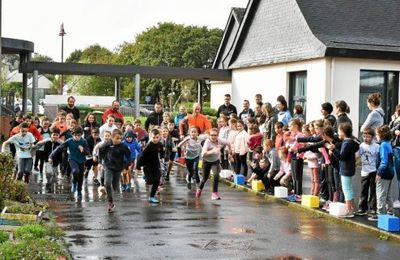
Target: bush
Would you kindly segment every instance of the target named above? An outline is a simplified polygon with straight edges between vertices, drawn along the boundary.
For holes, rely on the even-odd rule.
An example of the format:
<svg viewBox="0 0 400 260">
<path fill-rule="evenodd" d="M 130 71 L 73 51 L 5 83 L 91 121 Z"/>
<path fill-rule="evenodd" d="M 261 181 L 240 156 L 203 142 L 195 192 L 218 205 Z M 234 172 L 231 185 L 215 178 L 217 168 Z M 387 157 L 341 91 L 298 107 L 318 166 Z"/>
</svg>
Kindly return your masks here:
<svg viewBox="0 0 400 260">
<path fill-rule="evenodd" d="M 8 241 L 9 237 L 8 233 L 4 231 L 0 230 L 0 244 L 4 242 Z"/>
<path fill-rule="evenodd" d="M 29 240 L 34 239 L 44 238 L 47 232 L 46 228 L 43 226 L 39 224 L 31 224 L 29 225 L 25 225 L 17 228 L 15 232 L 15 234 L 16 238 Z"/>
<path fill-rule="evenodd" d="M 31 198 L 28 191 L 27 184 L 22 181 L 13 181 L 8 188 L 8 194 L 4 197 L 10 200 L 18 201 L 19 202 L 26 203 L 31 201 Z"/>
<path fill-rule="evenodd" d="M 41 211 L 45 211 L 48 207 L 48 204 L 40 203 L 21 203 L 16 201 L 6 200 L 4 203 L 5 206 L 7 206 L 7 213 L 12 213 L 31 214 L 37 214 Z"/>
<path fill-rule="evenodd" d="M 11 154 L 9 153 L 4 152 L 0 152 L 0 210 L 4 207 L 3 203 L 9 193 L 9 188 L 13 182 L 14 162 L 14 160 Z"/>
<path fill-rule="evenodd" d="M 56 259 L 61 256 L 66 256 L 66 254 L 58 243 L 54 241 L 50 241 L 46 239 L 40 238 L 42 239 L 30 240 L 26 240 L 8 241 L 0 244 L 0 259 L 9 259 L 13 260 L 16 259 L 47 260 L 52 260 Z"/>
</svg>

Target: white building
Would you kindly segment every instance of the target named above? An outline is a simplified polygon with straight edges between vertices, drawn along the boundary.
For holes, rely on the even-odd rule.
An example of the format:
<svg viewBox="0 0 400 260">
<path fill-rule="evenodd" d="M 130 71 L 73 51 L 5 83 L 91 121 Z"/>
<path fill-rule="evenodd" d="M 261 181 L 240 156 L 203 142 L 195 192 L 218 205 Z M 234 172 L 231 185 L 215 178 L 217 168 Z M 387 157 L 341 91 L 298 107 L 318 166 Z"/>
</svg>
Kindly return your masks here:
<svg viewBox="0 0 400 260">
<path fill-rule="evenodd" d="M 243 99 L 248 99 L 254 108 L 254 95 L 258 93 L 263 94 L 263 101 L 275 104 L 277 95 L 284 95 L 287 99 L 290 107 L 298 103 L 304 106 L 307 119 L 321 118 L 320 105 L 327 101 L 333 103 L 338 100 L 345 100 L 351 108 L 350 116 L 356 133 L 369 112 L 366 103 L 367 94 L 379 91 L 382 95 L 382 107 L 387 114 L 386 121 L 390 120 L 390 116 L 398 102 L 399 94 L 400 48 L 400 5 L 395 0 L 276 0 L 250 0 L 244 12 L 239 9 L 232 9 L 213 67 L 232 70 L 232 82 L 213 82 L 211 90 L 211 106 L 216 108 L 223 103 L 223 95 L 229 92 L 232 96 L 232 102 L 241 112 Z"/>
</svg>

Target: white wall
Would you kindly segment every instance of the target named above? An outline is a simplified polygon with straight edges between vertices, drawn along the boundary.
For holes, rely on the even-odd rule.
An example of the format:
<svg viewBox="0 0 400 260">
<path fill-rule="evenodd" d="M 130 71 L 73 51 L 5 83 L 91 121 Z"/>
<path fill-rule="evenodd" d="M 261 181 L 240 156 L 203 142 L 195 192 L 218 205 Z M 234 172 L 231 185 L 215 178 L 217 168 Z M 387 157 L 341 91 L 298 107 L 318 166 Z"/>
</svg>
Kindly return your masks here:
<svg viewBox="0 0 400 260">
<path fill-rule="evenodd" d="M 232 96 L 232 88 L 231 90 L 232 83 L 230 82 L 211 82 L 211 89 L 210 104 L 211 108 L 218 109 L 218 107 L 224 103 L 224 95 L 227 94 L 231 94 Z"/>
<path fill-rule="evenodd" d="M 332 71 L 333 75 L 332 96 L 331 101 L 334 102 L 342 99 L 346 101 L 350 107 L 351 112 L 349 115 L 354 125 L 354 134 L 358 136 L 358 130 L 360 126 L 358 126 L 359 114 L 359 103 L 360 81 L 360 70 L 370 70 L 393 71 L 400 71 L 400 61 L 378 60 L 359 59 L 341 58 L 333 58 L 334 67 Z"/>
<path fill-rule="evenodd" d="M 232 102 L 241 112 L 242 108 L 242 100 L 248 99 L 252 108 L 255 106 L 254 98 L 255 94 L 260 93 L 263 97 L 263 102 L 270 102 L 274 107 L 277 96 L 284 95 L 288 100 L 289 90 L 289 73 L 297 71 L 307 71 L 307 119 L 320 118 L 320 106 L 325 99 L 327 88 L 326 81 L 327 77 L 326 70 L 326 59 L 317 59 L 313 60 L 282 64 L 271 65 L 259 67 L 243 69 L 237 69 L 232 71 Z"/>
</svg>

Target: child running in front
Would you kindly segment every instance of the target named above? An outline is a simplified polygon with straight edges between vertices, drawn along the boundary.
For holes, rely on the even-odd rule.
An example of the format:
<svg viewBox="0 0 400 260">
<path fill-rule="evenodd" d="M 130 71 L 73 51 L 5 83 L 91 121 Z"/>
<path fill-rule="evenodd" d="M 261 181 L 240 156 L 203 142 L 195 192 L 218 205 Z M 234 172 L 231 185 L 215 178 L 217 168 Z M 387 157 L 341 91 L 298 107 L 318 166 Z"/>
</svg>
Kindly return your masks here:
<svg viewBox="0 0 400 260">
<path fill-rule="evenodd" d="M 339 162 L 339 173 L 341 177 L 341 181 L 347 210 L 347 214 L 342 217 L 349 218 L 353 218 L 354 216 L 353 193 L 352 178 L 355 174 L 356 164 L 355 155 L 359 148 L 359 143 L 354 140 L 352 136 L 352 127 L 350 123 L 343 123 L 339 125 L 338 134 L 339 138 L 343 140 L 340 150 L 332 144 L 329 147 L 330 153 L 332 153 L 338 158 Z"/>
<path fill-rule="evenodd" d="M 160 158 L 164 158 L 164 153 L 163 146 L 160 141 L 160 133 L 158 129 L 151 129 L 151 137 L 150 141 L 143 150 L 141 155 L 138 160 L 137 165 L 137 171 L 140 172 L 142 166 L 145 177 L 146 185 L 152 185 L 149 198 L 148 197 L 148 202 L 157 204 L 159 201 L 155 196 L 159 186 L 160 182 L 161 175 L 160 170 Z"/>
<path fill-rule="evenodd" d="M 361 193 L 358 205 L 358 210 L 354 215 L 362 216 L 367 215 L 369 209 L 371 216 L 376 216 L 376 183 L 375 183 L 377 167 L 377 158 L 379 155 L 379 144 L 375 143 L 374 140 L 375 132 L 370 128 L 365 128 L 362 134 L 364 141 L 360 144 L 360 148 L 358 154 L 361 159 Z"/>
<path fill-rule="evenodd" d="M 32 170 L 33 161 L 32 154 L 32 149 L 36 146 L 34 145 L 35 137 L 28 131 L 29 127 L 29 123 L 24 122 L 20 124 L 19 133 L 11 137 L 6 141 L 2 145 L 2 151 L 5 151 L 5 146 L 10 143 L 14 144 L 17 151 L 18 167 L 17 180 L 22 180 L 23 178 L 26 183 L 29 183 L 30 177 Z"/>
<path fill-rule="evenodd" d="M 74 195 L 77 191 L 78 200 L 82 199 L 82 186 L 84 175 L 84 167 L 86 159 L 86 155 L 90 155 L 91 153 L 88 145 L 85 139 L 82 137 L 83 133 L 83 129 L 79 126 L 74 128 L 72 133 L 72 137 L 68 139 L 63 143 L 56 148 L 50 155 L 49 162 L 53 162 L 54 158 L 63 152 L 66 147 L 69 151 L 68 156 L 68 162 L 71 169 L 72 179 L 72 186 L 71 191 Z"/>
<path fill-rule="evenodd" d="M 204 140 L 204 137 L 199 137 L 200 130 L 197 126 L 192 126 L 190 130 L 190 135 L 182 140 L 177 147 L 181 147 L 181 146 L 185 145 L 185 156 L 186 166 L 188 171 L 187 178 L 187 187 L 190 191 L 191 189 L 192 178 L 195 178 L 197 185 L 201 182 L 198 173 L 198 169 L 199 161 L 202 150 L 201 142 Z"/>
<path fill-rule="evenodd" d="M 203 167 L 203 175 L 199 187 L 196 192 L 196 198 L 200 198 L 202 191 L 207 180 L 208 180 L 211 169 L 213 170 L 213 190 L 211 198 L 213 200 L 218 200 L 221 198 L 218 192 L 219 174 L 221 170 L 220 160 L 221 154 L 221 150 L 224 146 L 229 145 L 229 141 L 222 139 L 218 138 L 218 129 L 214 128 L 210 130 L 210 136 L 205 142 L 202 149 Z"/>
<path fill-rule="evenodd" d="M 114 129 L 112 132 L 111 141 L 105 142 L 99 149 L 99 160 L 104 168 L 105 176 L 105 186 L 107 191 L 108 207 L 108 212 L 111 213 L 114 211 L 115 206 L 112 195 L 112 190 L 118 191 L 120 180 L 121 173 L 123 169 L 127 169 L 131 163 L 131 154 L 129 149 L 126 145 L 122 144 L 122 131 L 118 129 Z"/>
<path fill-rule="evenodd" d="M 391 135 L 390 128 L 386 125 L 376 128 L 377 138 L 378 142 L 381 142 L 379 149 L 378 166 L 376 180 L 377 211 L 378 215 L 383 214 L 388 214 L 388 212 L 393 212 L 393 201 L 390 192 L 392 180 L 395 172 L 393 158 L 393 152 L 391 144 Z M 368 220 L 373 221 L 377 221 L 378 219 L 377 215 L 368 217 Z"/>
</svg>

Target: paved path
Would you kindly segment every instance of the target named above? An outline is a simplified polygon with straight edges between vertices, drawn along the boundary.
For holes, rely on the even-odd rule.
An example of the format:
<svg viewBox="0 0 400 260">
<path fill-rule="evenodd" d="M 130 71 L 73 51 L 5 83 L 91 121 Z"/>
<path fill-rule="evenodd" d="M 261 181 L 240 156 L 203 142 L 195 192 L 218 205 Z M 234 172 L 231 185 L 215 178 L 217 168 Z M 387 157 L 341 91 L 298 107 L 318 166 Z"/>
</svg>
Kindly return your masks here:
<svg viewBox="0 0 400 260">
<path fill-rule="evenodd" d="M 243 259 L 296 259 L 289 256 L 312 259 L 396 259 L 400 252 L 399 244 L 379 240 L 372 235 L 358 231 L 320 219 L 315 218 L 306 213 L 297 211 L 276 203 L 269 203 L 252 194 L 235 190 L 221 184 L 220 189 L 222 200 L 213 202 L 210 198 L 210 183 L 207 183 L 202 198 L 197 201 L 194 197 L 194 191 L 187 191 L 183 170 L 181 168 L 178 173 L 173 175 L 166 191 L 162 192 L 160 205 L 152 206 L 147 203 L 147 193 L 143 180 L 139 179 L 135 184 L 138 188 L 135 192 L 116 195 L 116 211 L 112 214 L 106 213 L 106 202 L 98 196 L 97 189 L 89 180 L 85 190 L 84 199 L 81 203 L 71 202 L 56 202 L 51 204 L 58 216 L 58 220 L 66 232 L 66 239 L 71 245 L 70 249 L 75 259 Z"/>
</svg>

